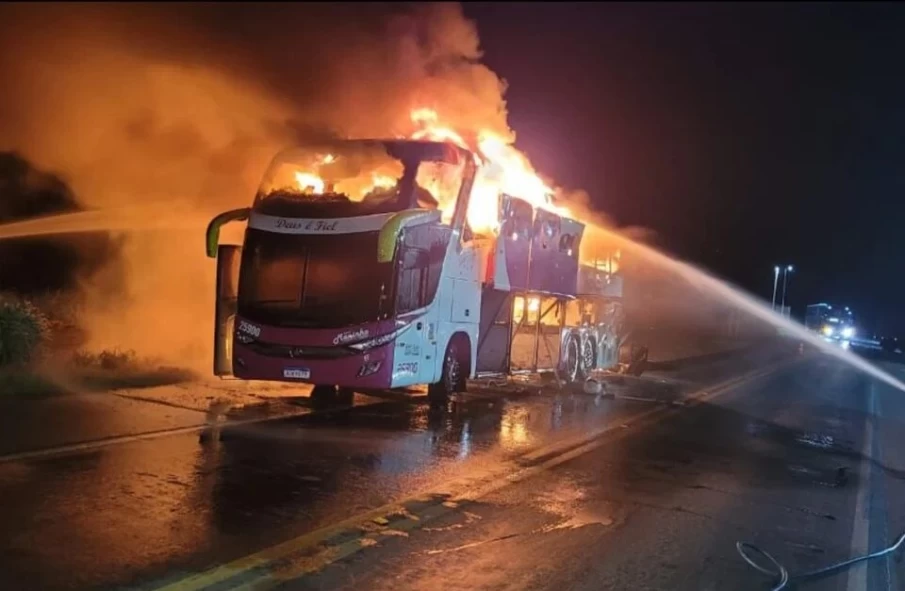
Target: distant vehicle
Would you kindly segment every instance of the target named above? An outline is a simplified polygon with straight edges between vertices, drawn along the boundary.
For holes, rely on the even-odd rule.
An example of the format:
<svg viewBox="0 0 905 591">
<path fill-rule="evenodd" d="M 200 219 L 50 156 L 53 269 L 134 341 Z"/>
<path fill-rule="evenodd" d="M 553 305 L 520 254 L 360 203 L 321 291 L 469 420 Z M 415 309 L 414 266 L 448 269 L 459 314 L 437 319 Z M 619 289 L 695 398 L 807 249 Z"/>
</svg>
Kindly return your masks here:
<svg viewBox="0 0 905 591">
<path fill-rule="evenodd" d="M 593 371 L 617 366 L 623 341 L 622 278 L 614 265 L 580 265 L 579 252 L 585 224 L 503 192 L 488 196 L 472 190 L 480 160 L 471 152 L 449 143 L 401 140 L 347 140 L 326 145 L 297 147 L 278 154 L 266 173 L 252 207 L 223 213 L 208 225 L 207 255 L 218 258 L 214 374 L 249 379 L 308 382 L 315 386 L 313 396 L 348 396 L 356 389 L 382 389 L 427 384 L 431 401 L 443 402 L 450 393 L 464 390 L 466 378 L 554 370 L 567 382 L 580 382 Z M 219 228 L 227 222 L 248 219 L 243 246 L 219 245 Z M 497 221 L 487 231 L 471 223 L 470 201 L 479 199 L 479 210 Z"/>
<path fill-rule="evenodd" d="M 849 307 L 835 307 L 826 303 L 819 303 L 807 306 L 805 320 L 805 327 L 823 337 L 826 341 L 836 343 L 845 348 L 850 346 L 852 340 L 858 336 L 853 313 Z"/>
<path fill-rule="evenodd" d="M 903 353 L 902 346 L 896 337 L 882 337 L 880 340 L 881 347 L 884 351 L 893 355 L 902 355 Z"/>
</svg>

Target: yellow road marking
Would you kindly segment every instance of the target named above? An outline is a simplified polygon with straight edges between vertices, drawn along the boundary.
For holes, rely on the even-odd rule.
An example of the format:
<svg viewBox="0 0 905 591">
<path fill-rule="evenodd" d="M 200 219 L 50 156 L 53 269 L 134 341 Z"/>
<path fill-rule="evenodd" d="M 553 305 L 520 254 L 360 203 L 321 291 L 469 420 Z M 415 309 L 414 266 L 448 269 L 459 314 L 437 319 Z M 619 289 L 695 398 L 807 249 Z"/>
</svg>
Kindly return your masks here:
<svg viewBox="0 0 905 591">
<path fill-rule="evenodd" d="M 429 492 L 422 492 L 330 525 L 156 589 L 156 591 L 197 591 L 224 581 L 258 567 L 262 567 L 314 547 L 343 532 L 360 530 L 362 535 L 332 547 L 328 547 L 314 554 L 293 559 L 291 566 L 284 566 L 266 574 L 269 579 L 257 579 L 232 588 L 234 590 L 260 590 L 272 587 L 280 582 L 319 570 L 376 543 L 379 532 L 368 532 L 360 528 L 367 522 L 383 525 L 395 524 L 388 517 L 398 516 L 411 524 L 394 525 L 393 529 L 405 531 L 416 528 L 420 521 L 405 510 L 404 505 L 417 501 L 438 501 L 437 506 L 445 512 L 454 510 L 445 506 L 444 501 L 459 505 L 473 501 L 588 453 L 614 440 L 604 436 L 617 431 L 617 437 L 626 436 L 632 431 L 623 427 L 645 426 L 728 392 L 743 384 L 769 375 L 800 362 L 804 359 L 797 358 L 789 362 L 781 362 L 764 369 L 756 370 L 699 390 L 682 399 L 691 403 L 684 407 L 660 407 L 647 410 L 567 442 L 558 442 L 515 459 L 537 459 L 553 454 L 551 458 L 532 466 L 518 468 L 513 472 L 511 463 L 507 463 L 502 469 L 490 472 L 479 479 L 482 483 L 476 485 L 473 478 L 447 486 L 464 492 L 441 495 Z M 420 522 L 428 520 L 422 515 Z"/>
</svg>

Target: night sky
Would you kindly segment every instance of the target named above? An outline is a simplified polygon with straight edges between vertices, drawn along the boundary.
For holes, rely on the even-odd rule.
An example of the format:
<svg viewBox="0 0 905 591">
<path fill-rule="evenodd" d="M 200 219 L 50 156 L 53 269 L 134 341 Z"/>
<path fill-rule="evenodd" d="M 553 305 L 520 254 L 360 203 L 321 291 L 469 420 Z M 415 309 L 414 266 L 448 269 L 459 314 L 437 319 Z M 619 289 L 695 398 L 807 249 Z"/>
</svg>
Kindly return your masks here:
<svg viewBox="0 0 905 591">
<path fill-rule="evenodd" d="M 853 306 L 864 329 L 905 335 L 905 281 L 901 273 L 905 259 L 905 174 L 901 165 L 905 150 L 905 7 L 892 4 L 700 5 L 560 4 L 465 4 L 466 15 L 477 20 L 486 62 L 509 82 L 508 105 L 518 147 L 526 151 L 538 169 L 567 186 L 587 189 L 596 205 L 622 225 L 640 225 L 654 230 L 658 246 L 706 267 L 768 300 L 771 296 L 774 264 L 790 263 L 798 267 L 788 286 L 794 316 L 802 316 L 805 304 L 824 301 Z"/>
</svg>

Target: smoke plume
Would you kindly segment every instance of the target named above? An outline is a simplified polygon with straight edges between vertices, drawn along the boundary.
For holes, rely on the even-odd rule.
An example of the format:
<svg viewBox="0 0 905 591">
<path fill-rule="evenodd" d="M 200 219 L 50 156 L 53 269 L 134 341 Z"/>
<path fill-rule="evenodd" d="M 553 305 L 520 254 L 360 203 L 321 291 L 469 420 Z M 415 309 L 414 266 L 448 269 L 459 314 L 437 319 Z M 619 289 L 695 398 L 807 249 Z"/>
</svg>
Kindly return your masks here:
<svg viewBox="0 0 905 591">
<path fill-rule="evenodd" d="M 17 151 L 40 169 L 52 171 L 65 180 L 83 208 L 132 212 L 135 227 L 125 234 L 124 260 L 92 278 L 84 287 L 89 299 L 86 317 L 95 347 L 127 347 L 187 363 L 194 359 L 205 362 L 211 338 L 214 264 L 203 256 L 203 222 L 220 211 L 249 204 L 268 159 L 281 147 L 309 136 L 397 136 L 411 132 L 410 109 L 422 106 L 436 109 L 447 123 L 467 134 L 484 128 L 508 138 L 503 81 L 482 63 L 476 30 L 457 4 L 418 5 L 396 4 L 221 4 L 181 5 L 31 4 L 0 6 L 0 78 L 5 82 L 0 98 L 0 151 Z M 174 229 L 160 229 L 160 215 L 183 219 Z"/>
</svg>

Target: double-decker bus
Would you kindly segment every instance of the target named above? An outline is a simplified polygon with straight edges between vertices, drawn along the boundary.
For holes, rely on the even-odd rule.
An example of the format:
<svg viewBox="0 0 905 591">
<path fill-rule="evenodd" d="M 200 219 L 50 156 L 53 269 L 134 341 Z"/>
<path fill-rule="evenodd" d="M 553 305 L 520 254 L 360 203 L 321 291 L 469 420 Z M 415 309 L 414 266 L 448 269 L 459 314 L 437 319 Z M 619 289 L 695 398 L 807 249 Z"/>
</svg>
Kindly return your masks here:
<svg viewBox="0 0 905 591">
<path fill-rule="evenodd" d="M 617 363 L 622 336 L 622 278 L 610 268 L 578 264 L 584 224 L 514 196 L 475 189 L 475 180 L 481 161 L 471 152 L 449 143 L 402 140 L 346 140 L 289 149 L 277 154 L 265 174 L 252 207 L 223 213 L 212 220 L 207 229 L 207 255 L 217 259 L 217 281 L 214 374 L 242 379 L 304 382 L 314 384 L 313 396 L 350 396 L 353 391 L 427 385 L 431 402 L 444 402 L 452 392 L 463 391 L 469 378 L 553 370 L 572 383 Z M 231 221 L 248 221 L 242 245 L 219 244 L 220 227 Z M 492 232 L 469 223 L 469 211 L 489 211 L 498 219 Z"/>
</svg>

